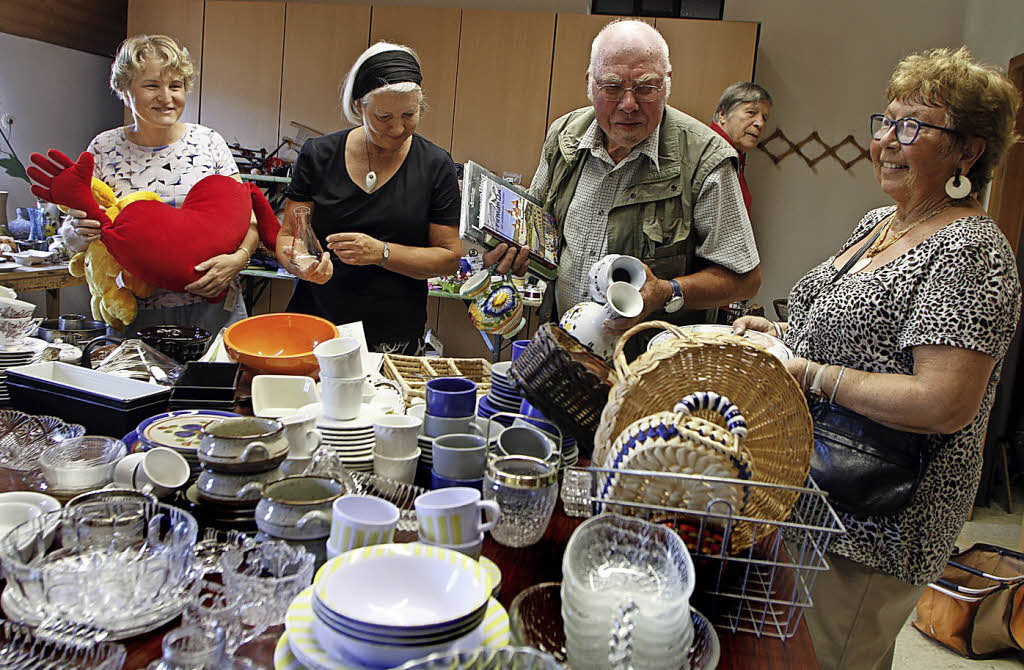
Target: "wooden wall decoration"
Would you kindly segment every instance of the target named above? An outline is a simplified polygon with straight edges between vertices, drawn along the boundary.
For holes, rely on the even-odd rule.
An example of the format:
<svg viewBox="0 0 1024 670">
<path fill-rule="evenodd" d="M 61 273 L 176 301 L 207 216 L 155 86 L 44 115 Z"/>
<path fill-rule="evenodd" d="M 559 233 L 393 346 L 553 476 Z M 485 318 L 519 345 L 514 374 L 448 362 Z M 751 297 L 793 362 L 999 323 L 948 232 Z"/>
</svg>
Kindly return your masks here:
<svg viewBox="0 0 1024 670">
<path fill-rule="evenodd" d="M 0 32 L 16 35 L 111 58 L 115 55 L 118 46 L 125 38 L 127 28 L 128 0 L 0 0 Z"/>
<path fill-rule="evenodd" d="M 370 45 L 382 40 L 408 46 L 414 49 L 420 58 L 427 109 L 421 118 L 416 132 L 444 149 L 451 151 L 455 100 L 456 74 L 458 67 L 461 16 L 462 10 L 456 9 L 417 7 L 374 6 L 370 29 Z"/>
<path fill-rule="evenodd" d="M 355 59 L 367 48 L 370 22 L 370 7 L 324 3 L 288 2 L 286 6 L 284 55 L 280 87 L 280 112 L 277 137 L 295 137 L 296 129 L 290 122 L 298 122 L 326 134 L 351 126 L 342 114 L 340 100 L 340 83 Z"/>
<path fill-rule="evenodd" d="M 794 154 L 802 158 L 811 169 L 823 159 L 830 156 L 840 163 L 845 171 L 863 159 L 871 160 L 868 149 L 861 147 L 852 134 L 849 135 L 836 145 L 830 145 L 821 138 L 818 132 L 814 131 L 800 142 L 794 143 L 787 137 L 781 129 L 776 129 L 768 138 L 760 142 L 757 147 L 769 157 L 776 165 L 789 156 Z M 818 144 L 823 150 L 821 154 L 813 157 L 803 152 L 803 147 L 813 142 Z M 775 153 L 766 146 L 777 139 L 789 147 L 781 153 Z M 838 152 L 847 146 L 852 147 L 858 154 L 850 160 L 844 160 Z"/>
</svg>

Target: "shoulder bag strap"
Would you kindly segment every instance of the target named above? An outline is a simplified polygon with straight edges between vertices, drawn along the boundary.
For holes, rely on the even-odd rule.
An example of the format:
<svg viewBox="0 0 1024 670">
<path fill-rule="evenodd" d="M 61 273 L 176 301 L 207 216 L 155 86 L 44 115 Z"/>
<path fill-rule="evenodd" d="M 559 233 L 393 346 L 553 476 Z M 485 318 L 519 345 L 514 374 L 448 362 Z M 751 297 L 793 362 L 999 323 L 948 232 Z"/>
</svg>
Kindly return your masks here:
<svg viewBox="0 0 1024 670">
<path fill-rule="evenodd" d="M 871 246 L 877 238 L 881 232 L 882 228 L 879 228 L 844 265 L 831 280 L 829 284 L 833 284 L 846 274 Z"/>
</svg>

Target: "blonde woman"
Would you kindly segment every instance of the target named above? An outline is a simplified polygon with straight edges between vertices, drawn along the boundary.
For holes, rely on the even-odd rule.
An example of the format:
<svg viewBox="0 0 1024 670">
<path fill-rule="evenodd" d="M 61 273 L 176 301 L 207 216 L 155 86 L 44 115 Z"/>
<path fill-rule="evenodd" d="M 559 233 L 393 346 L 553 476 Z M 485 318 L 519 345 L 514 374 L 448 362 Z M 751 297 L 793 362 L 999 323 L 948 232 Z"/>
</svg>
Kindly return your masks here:
<svg viewBox="0 0 1024 670">
<path fill-rule="evenodd" d="M 129 125 L 102 132 L 89 143 L 88 149 L 95 157 L 94 176 L 108 184 L 119 198 L 141 190 L 155 191 L 164 202 L 179 208 L 190 189 L 204 177 L 216 174 L 240 179 L 239 171 L 223 138 L 215 131 L 197 124 L 185 123 L 180 120 L 186 104 L 186 93 L 191 88 L 197 74 L 187 50 L 171 37 L 160 35 L 139 35 L 125 39 L 111 67 L 110 86 L 132 113 L 133 122 Z M 150 298 L 139 301 L 139 315 L 128 328 L 130 333 L 149 325 L 166 324 L 199 326 L 216 335 L 222 327 L 247 316 L 236 278 L 245 267 L 259 240 L 253 216 L 251 227 L 238 250 L 206 260 L 196 267 L 204 275 L 180 293 L 161 290 Z M 99 222 L 72 217 L 62 227 L 71 250 L 80 251 L 99 236 Z M 217 296 L 227 287 L 231 287 L 223 302 L 210 303 L 205 298 Z M 73 211 L 79 218 L 85 214 Z"/>
<path fill-rule="evenodd" d="M 426 320 L 427 277 L 447 275 L 458 269 L 461 252 L 458 230 L 461 198 L 453 163 L 449 153 L 416 134 L 423 101 L 419 60 L 409 47 L 381 42 L 370 47 L 357 60 L 345 80 L 341 102 L 346 118 L 357 127 L 307 141 L 296 163 L 286 198 L 285 220 L 278 238 L 278 256 L 285 267 L 307 281 L 298 281 L 288 310 L 322 316 L 336 323 L 362 321 L 369 348 L 376 351 L 418 354 Z M 305 273 L 290 260 L 296 208 L 303 206 L 311 208 L 312 226 L 322 245 L 333 254 Z"/>
</svg>

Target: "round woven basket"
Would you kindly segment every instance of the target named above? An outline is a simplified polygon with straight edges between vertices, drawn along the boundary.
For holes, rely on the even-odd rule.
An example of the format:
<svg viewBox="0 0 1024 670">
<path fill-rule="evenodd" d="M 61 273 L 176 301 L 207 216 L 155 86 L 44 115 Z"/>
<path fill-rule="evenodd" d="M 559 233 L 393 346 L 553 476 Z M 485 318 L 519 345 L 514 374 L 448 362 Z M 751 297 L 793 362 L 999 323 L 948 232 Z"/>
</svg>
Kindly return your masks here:
<svg viewBox="0 0 1024 670">
<path fill-rule="evenodd" d="M 655 321 L 638 324 L 625 333 L 617 345 L 614 358 L 617 381 L 610 393 L 594 438 L 593 464 L 605 467 L 613 441 L 633 422 L 658 412 L 671 410 L 684 396 L 697 391 L 713 391 L 726 396 L 740 409 L 747 422 L 748 434 L 743 443 L 754 465 L 754 482 L 803 487 L 808 475 L 813 445 L 813 427 L 806 400 L 798 385 L 779 360 L 745 338 L 731 335 L 689 334 L 668 323 Z M 800 491 L 754 485 L 741 516 L 768 521 L 783 521 L 788 517 Z M 667 329 L 675 333 L 677 338 L 643 354 L 628 365 L 622 350 L 631 335 L 653 328 Z M 734 525 L 729 548 L 734 553 L 750 547 L 755 533 L 762 535 L 770 530 L 767 526 L 755 529 L 754 524 L 741 522 Z M 724 425 L 722 417 L 716 413 L 699 411 L 702 418 Z"/>
<path fill-rule="evenodd" d="M 555 323 L 546 323 L 539 327 L 532 340 L 511 366 L 510 375 L 528 401 L 560 429 L 576 438 L 581 452 L 588 456 L 593 446 L 594 433 L 608 398 L 609 389 L 615 378 L 615 373 L 606 363 Z"/>
</svg>

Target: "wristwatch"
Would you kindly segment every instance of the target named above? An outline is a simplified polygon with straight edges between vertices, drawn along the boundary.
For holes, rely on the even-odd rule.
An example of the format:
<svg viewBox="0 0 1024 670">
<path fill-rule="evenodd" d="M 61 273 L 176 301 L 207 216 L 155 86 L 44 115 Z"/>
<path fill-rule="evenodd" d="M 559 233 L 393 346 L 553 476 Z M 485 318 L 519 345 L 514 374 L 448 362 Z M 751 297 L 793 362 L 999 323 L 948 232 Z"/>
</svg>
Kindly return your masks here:
<svg viewBox="0 0 1024 670">
<path fill-rule="evenodd" d="M 389 258 L 390 254 L 390 250 L 388 242 L 385 241 L 382 251 L 382 257 L 378 264 L 383 267 L 387 262 Z"/>
<path fill-rule="evenodd" d="M 673 313 L 681 309 L 684 305 L 684 298 L 681 286 L 678 281 L 674 279 L 668 280 L 672 287 L 673 291 L 673 296 L 665 303 L 664 310 L 668 313 Z"/>
</svg>

